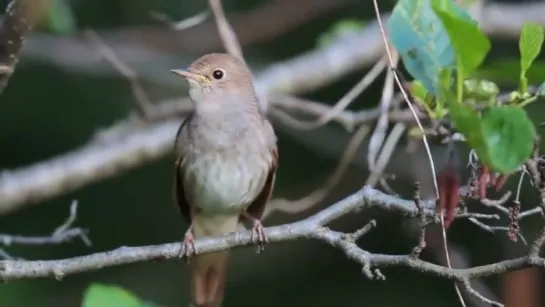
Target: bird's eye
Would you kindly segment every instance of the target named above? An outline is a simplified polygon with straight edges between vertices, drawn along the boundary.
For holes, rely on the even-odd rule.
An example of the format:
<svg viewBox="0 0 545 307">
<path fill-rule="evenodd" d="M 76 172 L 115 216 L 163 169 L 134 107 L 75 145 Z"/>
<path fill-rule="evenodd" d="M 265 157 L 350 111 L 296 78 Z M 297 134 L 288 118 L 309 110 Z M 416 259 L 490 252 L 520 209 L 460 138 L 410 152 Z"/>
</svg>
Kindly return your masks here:
<svg viewBox="0 0 545 307">
<path fill-rule="evenodd" d="M 220 69 L 216 69 L 218 70 L 214 70 L 212 75 L 213 75 L 214 78 L 218 80 L 222 79 L 224 76 L 224 71 Z"/>
</svg>

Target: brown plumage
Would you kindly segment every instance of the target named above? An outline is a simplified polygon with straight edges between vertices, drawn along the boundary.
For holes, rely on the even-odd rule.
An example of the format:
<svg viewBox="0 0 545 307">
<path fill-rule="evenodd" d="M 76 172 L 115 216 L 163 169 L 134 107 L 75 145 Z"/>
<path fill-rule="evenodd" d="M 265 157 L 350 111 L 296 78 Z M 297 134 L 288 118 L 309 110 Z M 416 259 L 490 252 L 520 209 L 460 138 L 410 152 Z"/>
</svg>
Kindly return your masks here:
<svg viewBox="0 0 545 307">
<path fill-rule="evenodd" d="M 194 239 L 206 236 L 215 236 L 235 231 L 241 216 L 252 222 L 256 243 L 264 244 L 267 240 L 260 222 L 266 204 L 270 198 L 274 186 L 278 157 L 275 133 L 270 123 L 260 111 L 250 72 L 242 61 L 227 54 L 214 53 L 206 55 L 196 61 L 186 70 L 173 70 L 173 72 L 187 79 L 190 85 L 190 95 L 195 104 L 195 110 L 182 122 L 176 138 L 175 151 L 177 157 L 175 166 L 174 187 L 175 199 L 182 215 L 190 225 L 183 242 L 187 258 L 194 247 L 192 243 Z M 228 252 L 219 252 L 191 257 L 191 298 L 194 305 L 200 307 L 220 306 L 223 299 Z"/>
</svg>

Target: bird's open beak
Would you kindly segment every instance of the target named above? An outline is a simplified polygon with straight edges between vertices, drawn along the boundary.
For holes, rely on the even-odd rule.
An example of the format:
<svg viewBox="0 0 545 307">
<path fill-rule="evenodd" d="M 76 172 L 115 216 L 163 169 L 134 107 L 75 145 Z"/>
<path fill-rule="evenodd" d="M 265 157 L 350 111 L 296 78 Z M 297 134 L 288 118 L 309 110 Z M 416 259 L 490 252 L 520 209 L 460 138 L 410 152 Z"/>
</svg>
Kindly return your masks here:
<svg viewBox="0 0 545 307">
<path fill-rule="evenodd" d="M 174 70 L 169 70 L 173 73 L 183 77 L 187 79 L 191 79 L 197 82 L 202 83 L 204 78 L 204 76 L 187 71 L 189 70 L 183 69 L 172 69 Z"/>
</svg>

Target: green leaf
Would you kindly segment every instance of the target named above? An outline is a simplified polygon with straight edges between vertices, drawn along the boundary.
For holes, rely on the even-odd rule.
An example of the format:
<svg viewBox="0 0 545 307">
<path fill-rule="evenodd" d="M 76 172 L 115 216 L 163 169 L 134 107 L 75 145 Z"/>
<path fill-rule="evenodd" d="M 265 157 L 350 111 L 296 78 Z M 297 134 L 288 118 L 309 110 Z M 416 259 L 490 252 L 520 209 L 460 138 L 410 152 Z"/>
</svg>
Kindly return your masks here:
<svg viewBox="0 0 545 307">
<path fill-rule="evenodd" d="M 525 23 L 521 31 L 521 35 L 519 41 L 519 47 L 521 56 L 520 65 L 523 72 L 527 71 L 530 67 L 532 63 L 540 53 L 544 39 L 544 34 L 543 29 L 541 25 L 536 23 Z"/>
<path fill-rule="evenodd" d="M 113 285 L 96 284 L 92 284 L 86 291 L 84 295 L 83 307 L 142 307 L 143 303 L 140 299 L 124 289 Z"/>
<path fill-rule="evenodd" d="M 451 43 L 457 55 L 458 69 L 463 71 L 463 75 L 469 75 L 483 62 L 491 47 L 491 43 L 483 32 L 479 28 L 477 23 L 473 20 L 453 15 L 453 13 L 445 10 L 434 4 L 433 9 L 443 24 L 449 37 Z"/>
<path fill-rule="evenodd" d="M 516 106 L 497 106 L 486 108 L 483 112 L 482 117 L 483 133 L 484 139 L 489 155 L 489 160 L 487 164 L 491 170 L 503 173 L 510 173 L 515 170 L 529 158 L 533 150 L 536 133 L 535 127 L 523 108 Z"/>
<path fill-rule="evenodd" d="M 429 93 L 433 95 L 437 95 L 436 83 L 438 75 L 441 69 L 450 67 L 454 68 L 456 61 L 455 54 L 448 37 L 443 26 L 431 8 L 431 4 L 430 0 L 399 0 L 395 6 L 392 13 L 387 23 L 387 29 L 391 43 L 398 51 L 409 74 L 414 78 L 420 81 Z"/>
<path fill-rule="evenodd" d="M 51 0 L 52 2 L 49 9 L 47 26 L 52 32 L 62 34 L 72 34 L 76 32 L 77 28 L 75 17 L 71 7 L 69 1 L 65 0 Z"/>
<path fill-rule="evenodd" d="M 452 0 L 399 0 L 395 6 L 387 24 L 387 28 L 392 45 L 397 49 L 403 61 L 404 66 L 412 77 L 420 81 L 429 93 L 435 96 L 439 93 L 436 84 L 439 72 L 446 68 L 456 68 L 458 55 L 454 49 L 444 25 L 432 8 L 432 5 L 447 13 L 457 21 L 466 21 L 464 27 L 475 25 L 472 30 L 476 27 L 476 23 L 467 12 Z M 481 62 L 480 53 L 470 56 L 473 62 Z M 477 47 L 482 49 L 482 45 L 477 37 Z"/>
<path fill-rule="evenodd" d="M 537 57 L 541 50 L 544 39 L 544 34 L 543 29 L 541 25 L 536 23 L 525 23 L 521 31 L 521 35 L 519 41 L 519 48 L 521 56 L 520 63 L 521 72 L 520 73 L 520 85 L 519 87 L 521 92 L 526 92 L 528 85 L 528 80 L 526 75 L 533 62 Z"/>
</svg>

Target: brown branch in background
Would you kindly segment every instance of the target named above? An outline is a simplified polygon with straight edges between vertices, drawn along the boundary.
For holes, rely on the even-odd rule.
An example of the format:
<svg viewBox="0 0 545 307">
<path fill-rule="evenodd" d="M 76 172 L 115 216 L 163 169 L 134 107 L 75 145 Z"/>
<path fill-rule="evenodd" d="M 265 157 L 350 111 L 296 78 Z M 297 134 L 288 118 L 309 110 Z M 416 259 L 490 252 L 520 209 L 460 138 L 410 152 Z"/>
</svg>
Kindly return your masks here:
<svg viewBox="0 0 545 307">
<path fill-rule="evenodd" d="M 70 207 L 70 214 L 66 221 L 56 228 L 51 235 L 45 236 L 29 236 L 9 234 L 0 234 L 0 244 L 6 246 L 17 244 L 18 245 L 35 245 L 39 246 L 60 244 L 78 239 L 81 239 L 87 246 L 91 246 L 92 244 L 87 235 L 88 231 L 89 230 L 78 227 L 73 227 L 77 217 L 77 210 L 78 202 L 74 200 Z M 13 258 L 6 252 L 0 249 L 0 258 L 9 259 Z"/>
<path fill-rule="evenodd" d="M 7 85 L 9 79 L 13 73 L 18 60 L 19 54 L 28 33 L 32 28 L 33 25 L 43 17 L 44 13 L 49 8 L 47 0 L 12 0 L 7 6 L 0 27 L 0 94 Z"/>
<path fill-rule="evenodd" d="M 127 65 L 117 57 L 113 50 L 105 44 L 105 43 L 97 33 L 90 30 L 84 32 L 85 37 L 92 43 L 106 60 L 110 62 L 117 71 L 128 80 L 133 95 L 136 108 L 142 118 L 147 118 L 152 111 L 153 105 L 147 94 L 139 83 L 137 74 Z"/>
</svg>

